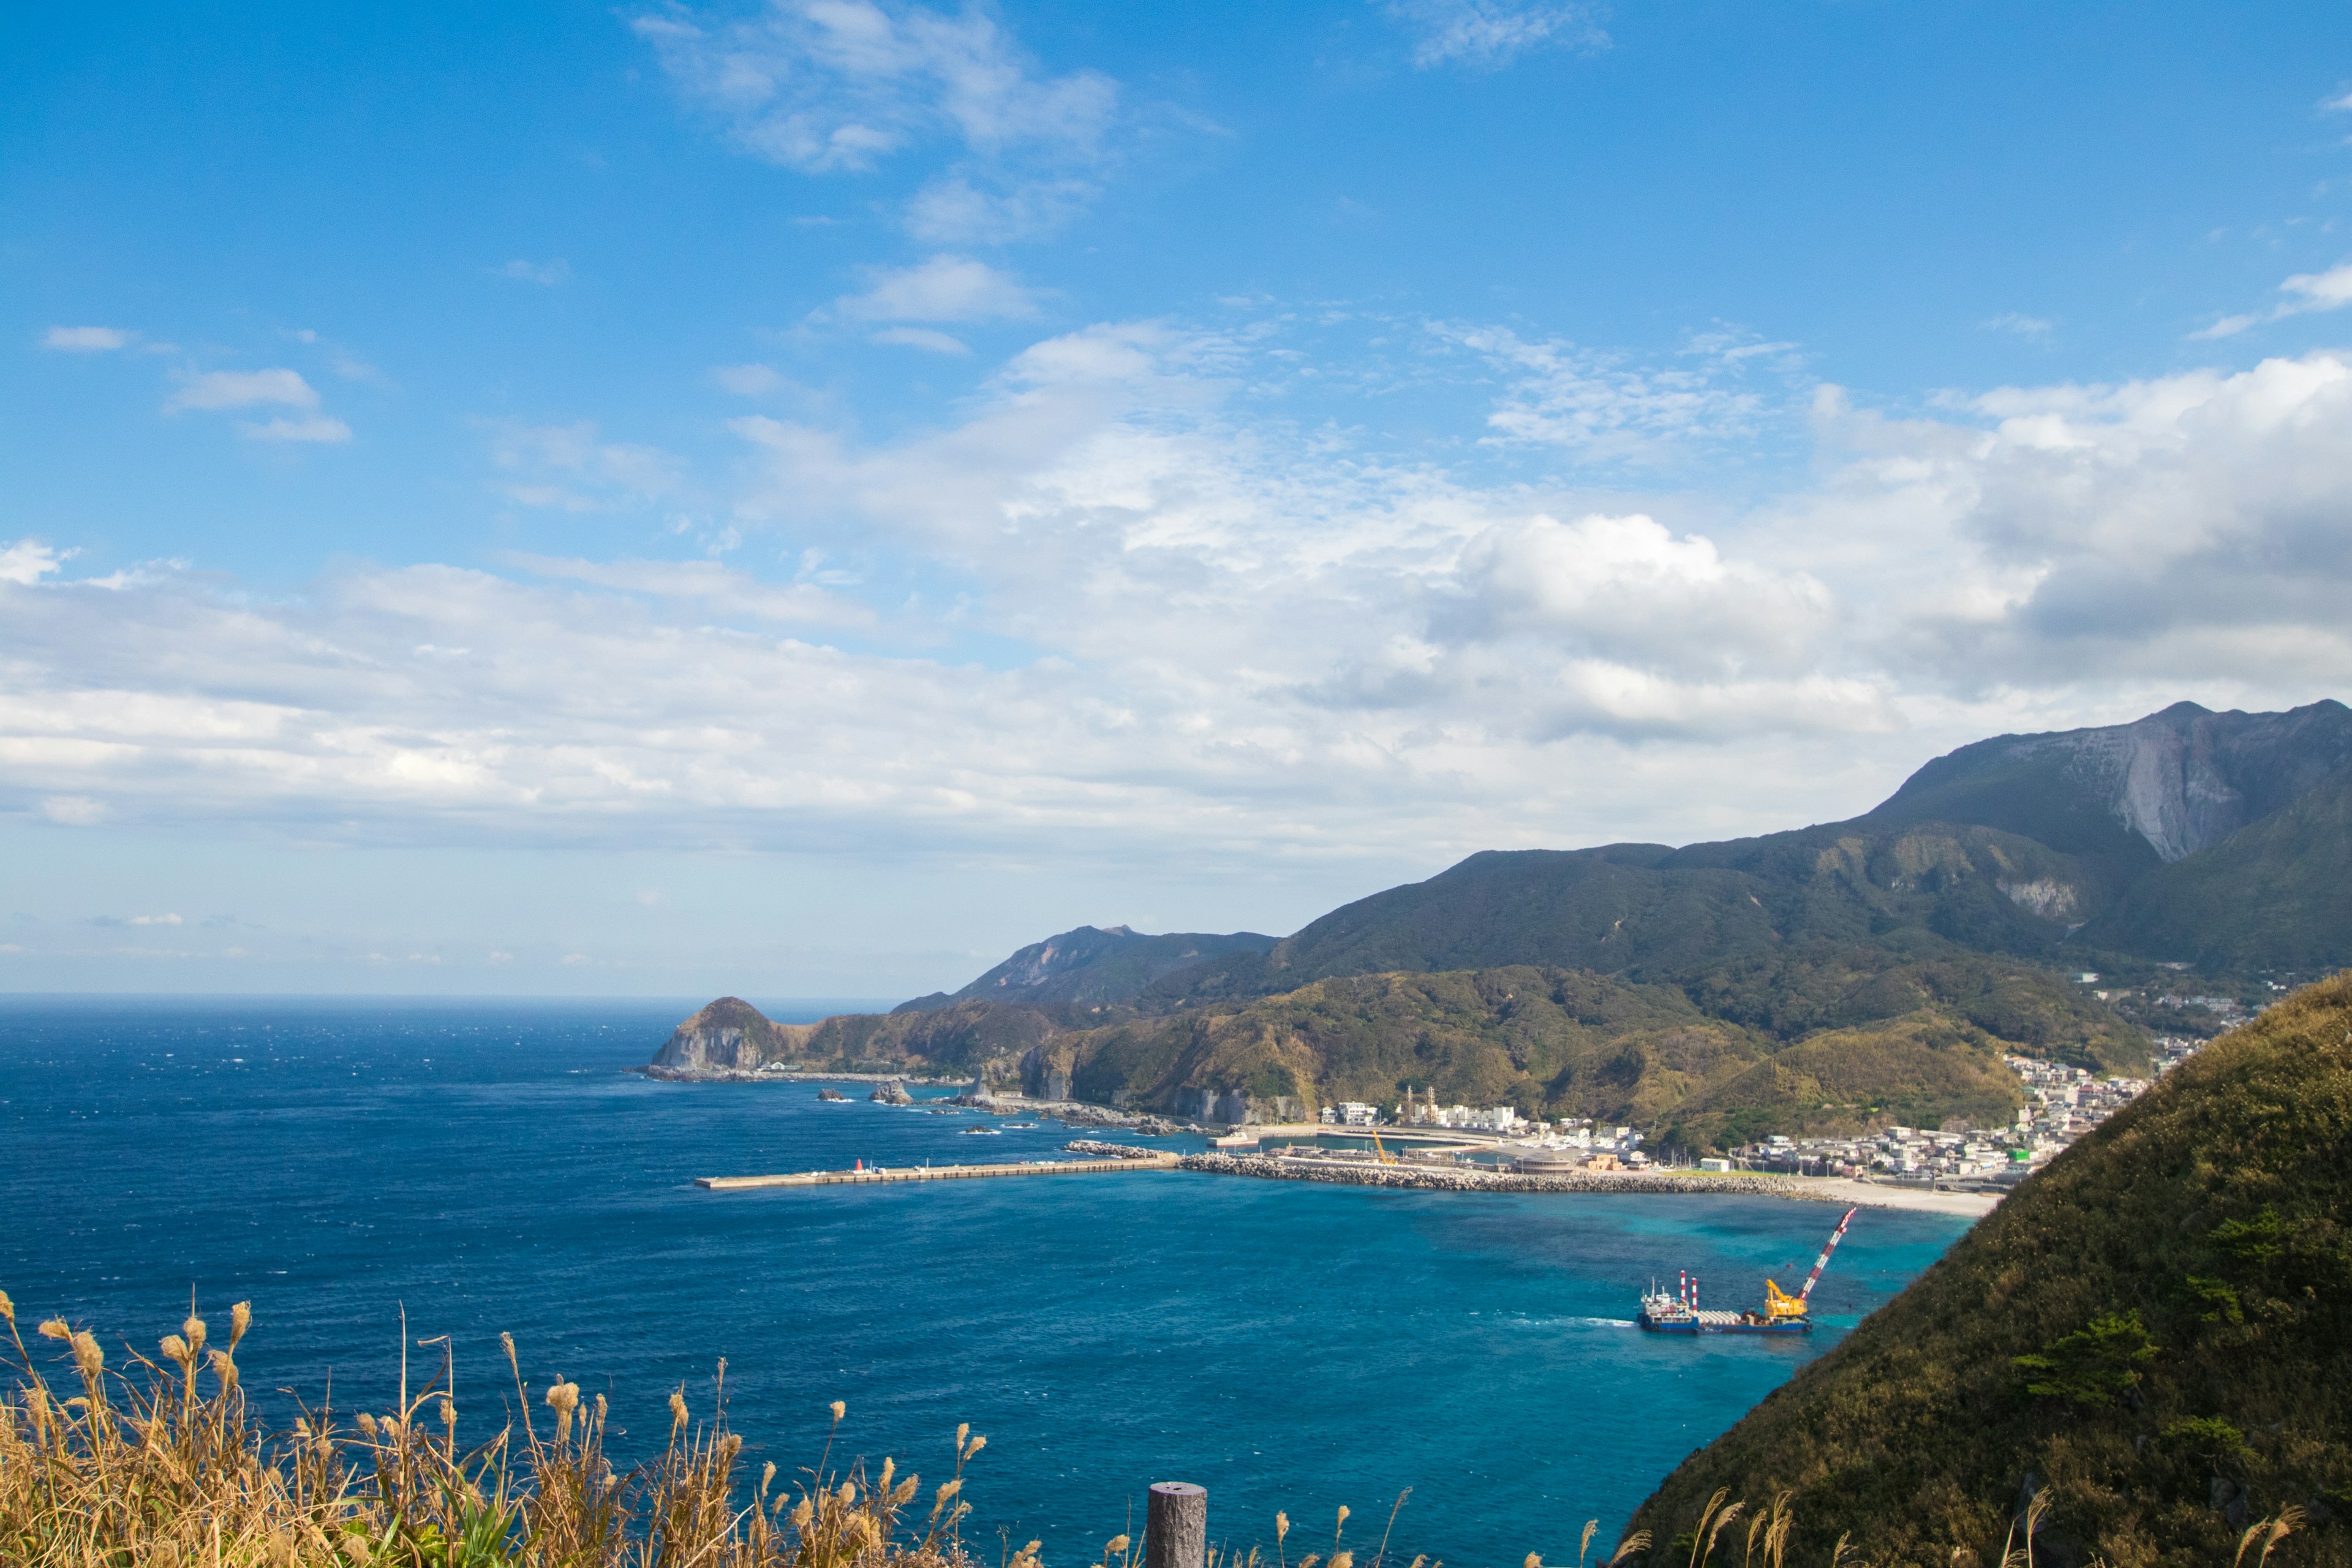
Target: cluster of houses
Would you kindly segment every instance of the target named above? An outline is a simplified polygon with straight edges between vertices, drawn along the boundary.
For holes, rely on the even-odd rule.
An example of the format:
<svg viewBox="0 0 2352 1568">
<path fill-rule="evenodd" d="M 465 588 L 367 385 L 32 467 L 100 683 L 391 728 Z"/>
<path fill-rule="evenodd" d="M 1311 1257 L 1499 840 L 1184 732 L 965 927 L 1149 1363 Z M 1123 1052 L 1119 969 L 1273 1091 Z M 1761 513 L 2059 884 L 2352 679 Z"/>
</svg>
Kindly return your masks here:
<svg viewBox="0 0 2352 1568">
<path fill-rule="evenodd" d="M 1780 1135 L 1697 1163 L 1704 1170 L 1746 1170 L 1813 1175 L 1860 1177 L 1906 1184 L 2009 1184 L 2021 1179 L 2147 1089 L 2153 1080 L 2118 1076 L 2099 1077 L 2083 1068 L 2018 1056 L 2003 1058 L 2022 1084 L 2028 1103 L 2005 1128 L 1941 1131 L 1892 1125 L 1870 1134 L 1802 1139 Z M 1573 1118 L 1549 1121 L 1528 1119 L 1512 1107 L 1443 1106 L 1408 1095 L 1393 1121 L 1375 1104 L 1348 1101 L 1321 1108 L 1321 1122 L 1337 1127 L 1373 1129 L 1391 1125 L 1498 1134 L 1529 1149 L 1556 1152 L 1563 1163 L 1587 1163 L 1602 1168 L 1637 1167 L 1650 1163 L 1640 1131 Z M 2155 1041 L 2158 1074 L 2186 1060 L 2203 1042 L 2166 1036 Z"/>
<path fill-rule="evenodd" d="M 1321 1109 L 1321 1122 L 1341 1128 L 1398 1127 L 1482 1132 L 1509 1137 L 1517 1147 L 1561 1152 L 1569 1157 L 1563 1163 L 1591 1163 L 1603 1168 L 1637 1167 L 1649 1163 L 1649 1156 L 1640 1148 L 1644 1134 L 1631 1127 L 1596 1123 L 1589 1119 L 1530 1120 L 1510 1106 L 1477 1108 L 1418 1100 L 1409 1095 L 1393 1121 L 1383 1115 L 1381 1106 L 1349 1100 Z"/>
<path fill-rule="evenodd" d="M 2021 1080 L 2028 1101 L 2009 1127 L 1939 1132 L 1895 1125 L 1864 1136 L 1804 1139 L 1779 1136 L 1738 1150 L 1723 1160 L 1701 1161 L 1702 1168 L 1759 1170 L 1806 1174 L 1855 1176 L 1927 1184 L 1952 1182 L 2007 1184 L 2021 1180 L 2147 1089 L 2152 1080 L 2118 1076 L 2098 1077 L 2082 1068 L 2010 1055 L 2004 1060 Z M 2201 1041 L 2163 1037 L 2156 1042 L 2159 1074 L 2188 1058 Z"/>
<path fill-rule="evenodd" d="M 1410 1089 L 1393 1123 L 1384 1115 L 1380 1106 L 1364 1102 L 1344 1101 L 1321 1108 L 1320 1120 L 1324 1124 L 1367 1128 L 1392 1125 L 1471 1131 L 1508 1134 L 1549 1125 L 1527 1119 L 1513 1107 L 1504 1106 L 1474 1109 L 1465 1105 L 1439 1106 L 1433 1100 L 1418 1100 Z"/>
</svg>

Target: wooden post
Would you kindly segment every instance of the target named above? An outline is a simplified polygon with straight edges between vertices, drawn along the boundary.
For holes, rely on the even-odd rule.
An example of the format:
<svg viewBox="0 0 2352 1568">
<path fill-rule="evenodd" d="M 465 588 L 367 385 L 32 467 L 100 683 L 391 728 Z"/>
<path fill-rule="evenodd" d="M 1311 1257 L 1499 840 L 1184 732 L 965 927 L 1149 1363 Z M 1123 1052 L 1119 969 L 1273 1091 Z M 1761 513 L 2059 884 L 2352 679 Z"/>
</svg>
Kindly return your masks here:
<svg viewBox="0 0 2352 1568">
<path fill-rule="evenodd" d="M 1207 1508 L 1205 1489 L 1198 1485 L 1179 1482 L 1160 1482 L 1150 1486 L 1146 1532 L 1145 1568 L 1204 1568 Z"/>
</svg>

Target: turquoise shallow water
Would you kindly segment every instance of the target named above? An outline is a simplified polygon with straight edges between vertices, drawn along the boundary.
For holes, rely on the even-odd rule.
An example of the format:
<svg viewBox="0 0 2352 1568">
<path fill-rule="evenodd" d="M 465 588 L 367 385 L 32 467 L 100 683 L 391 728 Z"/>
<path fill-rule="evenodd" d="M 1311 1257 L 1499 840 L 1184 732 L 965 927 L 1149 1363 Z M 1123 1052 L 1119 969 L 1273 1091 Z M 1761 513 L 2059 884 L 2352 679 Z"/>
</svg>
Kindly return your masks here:
<svg viewBox="0 0 2352 1568">
<path fill-rule="evenodd" d="M 561 1374 L 612 1396 L 619 1424 L 656 1437 L 672 1385 L 706 1409 L 714 1359 L 728 1357 L 733 1425 L 787 1472 L 815 1458 L 832 1398 L 848 1402 L 845 1449 L 942 1475 L 959 1420 L 991 1436 L 967 1483 L 980 1536 L 1044 1537 L 1046 1563 L 1074 1568 L 1123 1526 L 1151 1479 L 1194 1479 L 1210 1488 L 1214 1537 L 1269 1542 L 1277 1507 L 1322 1551 L 1334 1508 L 1351 1506 L 1350 1543 L 1410 1485 L 1396 1543 L 1466 1565 L 1570 1559 L 1582 1521 L 1599 1516 L 1606 1538 L 1664 1474 L 1935 1259 L 1965 1226 L 1945 1217 L 1864 1211 L 1817 1296 L 1824 1329 L 1805 1340 L 1664 1340 L 1629 1326 L 1635 1296 L 1652 1277 L 1696 1268 L 1712 1306 L 1759 1296 L 1762 1273 L 1798 1279 L 1837 1215 L 1826 1206 L 1737 1198 L 1412 1194 L 1168 1173 L 717 1194 L 691 1187 L 697 1174 L 1045 1156 L 1073 1134 L 1066 1128 L 963 1137 L 969 1118 L 815 1100 L 813 1086 L 655 1084 L 635 1075 L 684 1005 L 14 1002 L 0 1003 L 0 1282 L 26 1314 L 58 1314 L 149 1349 L 196 1297 L 218 1321 L 235 1299 L 255 1301 L 245 1384 L 383 1409 L 393 1401 L 402 1304 L 413 1336 L 455 1335 L 463 1419 L 492 1428 L 505 1418 L 495 1335 L 511 1330 L 535 1383 Z"/>
</svg>

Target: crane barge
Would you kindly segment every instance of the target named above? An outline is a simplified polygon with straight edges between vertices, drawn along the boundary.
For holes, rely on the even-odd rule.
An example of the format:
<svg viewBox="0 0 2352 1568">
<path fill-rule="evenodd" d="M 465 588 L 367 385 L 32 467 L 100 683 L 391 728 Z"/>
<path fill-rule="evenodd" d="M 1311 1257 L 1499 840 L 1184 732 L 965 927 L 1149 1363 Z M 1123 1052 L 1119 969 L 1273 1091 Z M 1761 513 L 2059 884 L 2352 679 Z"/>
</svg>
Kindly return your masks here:
<svg viewBox="0 0 2352 1568">
<path fill-rule="evenodd" d="M 1643 1300 L 1637 1321 L 1644 1331 L 1678 1333 L 1804 1333 L 1810 1331 L 1809 1303 L 1811 1294 L 1858 1209 L 1849 1208 L 1829 1238 L 1798 1294 L 1790 1296 L 1767 1277 L 1763 1307 L 1735 1311 L 1701 1310 L 1696 1276 L 1681 1273 L 1676 1291 L 1669 1292 L 1654 1284 Z"/>
</svg>

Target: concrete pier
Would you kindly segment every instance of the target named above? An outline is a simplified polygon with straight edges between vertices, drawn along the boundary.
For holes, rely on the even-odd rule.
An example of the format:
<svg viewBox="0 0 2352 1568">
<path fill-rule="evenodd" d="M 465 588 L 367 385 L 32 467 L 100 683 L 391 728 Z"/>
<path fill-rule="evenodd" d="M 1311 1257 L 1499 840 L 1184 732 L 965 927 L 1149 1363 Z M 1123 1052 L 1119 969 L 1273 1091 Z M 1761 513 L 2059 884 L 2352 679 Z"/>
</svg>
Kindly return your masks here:
<svg viewBox="0 0 2352 1568">
<path fill-rule="evenodd" d="M 742 1176 L 696 1177 L 695 1185 L 713 1191 L 966 1179 L 1014 1176 L 1097 1173 L 1178 1169 L 1179 1154 L 1155 1152 L 1142 1158 L 915 1166 Z"/>
</svg>

